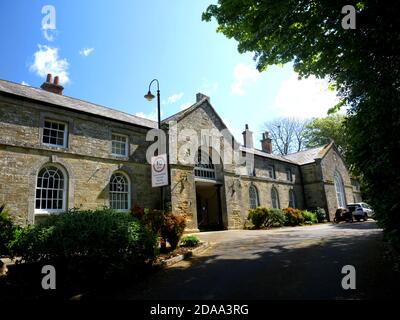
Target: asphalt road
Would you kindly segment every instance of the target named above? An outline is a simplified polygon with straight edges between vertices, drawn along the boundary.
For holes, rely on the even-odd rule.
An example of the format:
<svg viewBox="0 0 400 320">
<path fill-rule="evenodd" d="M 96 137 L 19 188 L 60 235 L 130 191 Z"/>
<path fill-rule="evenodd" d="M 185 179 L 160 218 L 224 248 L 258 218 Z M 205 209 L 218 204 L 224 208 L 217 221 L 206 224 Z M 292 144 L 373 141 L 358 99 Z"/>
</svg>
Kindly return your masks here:
<svg viewBox="0 0 400 320">
<path fill-rule="evenodd" d="M 245 230 L 212 232 L 196 234 L 201 239 L 210 242 L 211 246 L 199 255 L 153 274 L 139 283 L 121 291 L 110 293 L 111 297 L 118 299 L 208 299 L 362 299 L 389 299 L 398 298 L 399 272 L 394 271 L 391 264 L 384 259 L 385 249 L 382 239 L 382 230 L 372 221 L 356 223 L 345 223 L 337 225 L 328 224 L 305 227 L 287 228 L 266 231 Z M 344 290 L 341 285 L 344 276 L 341 272 L 344 265 L 353 265 L 356 271 L 356 289 Z"/>
</svg>

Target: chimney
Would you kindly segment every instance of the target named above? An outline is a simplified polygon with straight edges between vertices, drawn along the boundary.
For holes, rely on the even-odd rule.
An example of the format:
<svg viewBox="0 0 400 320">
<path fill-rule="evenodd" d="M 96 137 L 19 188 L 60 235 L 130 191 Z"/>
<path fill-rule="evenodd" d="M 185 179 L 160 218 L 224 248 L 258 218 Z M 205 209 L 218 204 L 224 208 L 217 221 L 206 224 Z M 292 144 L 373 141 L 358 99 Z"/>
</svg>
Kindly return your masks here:
<svg viewBox="0 0 400 320">
<path fill-rule="evenodd" d="M 52 82 L 52 74 L 48 73 L 46 78 L 46 82 L 44 82 L 41 86 L 42 89 L 49 92 L 55 93 L 61 95 L 64 88 L 59 83 L 59 76 L 57 76 L 54 78 L 54 82 Z"/>
<path fill-rule="evenodd" d="M 245 125 L 245 132 L 244 130 L 242 134 L 243 134 L 244 146 L 251 149 L 253 148 L 253 132 L 249 130 L 248 124 Z"/>
<path fill-rule="evenodd" d="M 267 153 L 272 154 L 272 141 L 269 137 L 269 131 L 268 133 L 267 131 L 263 133 L 262 136 L 261 144 L 262 150 L 263 151 Z"/>
<path fill-rule="evenodd" d="M 196 102 L 198 102 L 202 100 L 204 98 L 205 98 L 209 101 L 207 102 L 210 102 L 210 97 L 208 97 L 208 96 L 201 93 L 197 93 L 196 96 Z"/>
</svg>

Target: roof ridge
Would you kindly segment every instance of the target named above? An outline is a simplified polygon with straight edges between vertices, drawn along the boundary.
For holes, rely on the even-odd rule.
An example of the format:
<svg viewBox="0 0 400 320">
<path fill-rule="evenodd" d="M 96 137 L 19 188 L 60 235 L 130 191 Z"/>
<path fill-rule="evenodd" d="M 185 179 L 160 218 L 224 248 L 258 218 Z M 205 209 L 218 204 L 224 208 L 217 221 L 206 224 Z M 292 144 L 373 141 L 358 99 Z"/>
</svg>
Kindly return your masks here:
<svg viewBox="0 0 400 320">
<path fill-rule="evenodd" d="M 81 99 L 65 95 L 60 95 L 50 92 L 44 90 L 30 85 L 24 85 L 20 83 L 17 83 L 13 81 L 2 79 L 0 79 L 0 82 L 5 82 L 13 85 L 20 86 L 27 88 L 29 88 L 29 90 L 33 90 L 41 94 L 51 94 L 56 95 L 57 98 L 65 99 L 70 101 L 71 102 L 79 102 L 107 110 L 120 113 L 134 118 L 141 119 L 148 121 L 154 124 L 158 123 L 157 122 L 153 120 L 128 113 L 129 112 L 119 110 L 114 107 L 110 107 L 96 103 Z"/>
<path fill-rule="evenodd" d="M 308 149 L 296 152 L 285 155 L 283 156 L 288 156 L 297 154 L 307 152 L 311 150 L 312 150 L 320 148 L 324 148 L 326 145 L 325 143 L 324 145 L 316 146 L 317 147 L 308 148 Z"/>
</svg>

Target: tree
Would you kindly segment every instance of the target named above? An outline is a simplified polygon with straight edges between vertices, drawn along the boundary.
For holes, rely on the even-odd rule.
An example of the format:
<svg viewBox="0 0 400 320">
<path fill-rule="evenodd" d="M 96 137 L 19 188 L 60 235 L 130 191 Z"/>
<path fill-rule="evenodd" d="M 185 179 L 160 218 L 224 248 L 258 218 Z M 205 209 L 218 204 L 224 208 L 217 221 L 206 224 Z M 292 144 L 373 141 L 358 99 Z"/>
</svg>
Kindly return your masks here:
<svg viewBox="0 0 400 320">
<path fill-rule="evenodd" d="M 312 74 L 319 78 L 328 77 L 341 98 L 340 105 L 349 105 L 349 114 L 345 124 L 345 129 L 349 146 L 346 158 L 358 173 L 362 175 L 367 195 L 375 209 L 378 219 L 392 239 L 400 239 L 400 196 L 400 158 L 397 154 L 400 144 L 400 54 L 400 18 L 400 1 L 385 3 L 378 0 L 345 1 L 337 0 L 285 0 L 279 1 L 219 0 L 217 5 L 210 5 L 203 14 L 203 20 L 209 21 L 214 17 L 219 25 L 217 31 L 237 40 L 239 52 L 254 52 L 254 57 L 259 71 L 265 71 L 269 65 L 292 62 L 300 77 L 306 77 Z M 342 20 L 346 16 L 340 12 L 345 5 L 353 5 L 356 10 L 355 30 L 342 28 Z"/>
<path fill-rule="evenodd" d="M 345 130 L 345 124 L 346 116 L 338 114 L 333 114 L 323 118 L 315 118 L 305 125 L 305 127 L 302 133 L 305 145 L 308 148 L 319 146 L 329 143 L 333 140 L 337 146 L 340 152 L 345 156 L 347 152 L 347 142 Z"/>
<path fill-rule="evenodd" d="M 304 138 L 302 134 L 306 123 L 306 121 L 290 117 L 280 117 L 282 118 L 277 118 L 264 124 L 265 128 L 269 133 L 271 138 L 273 141 L 273 152 L 278 154 L 284 155 L 295 152 L 298 152 L 304 149 Z"/>
</svg>

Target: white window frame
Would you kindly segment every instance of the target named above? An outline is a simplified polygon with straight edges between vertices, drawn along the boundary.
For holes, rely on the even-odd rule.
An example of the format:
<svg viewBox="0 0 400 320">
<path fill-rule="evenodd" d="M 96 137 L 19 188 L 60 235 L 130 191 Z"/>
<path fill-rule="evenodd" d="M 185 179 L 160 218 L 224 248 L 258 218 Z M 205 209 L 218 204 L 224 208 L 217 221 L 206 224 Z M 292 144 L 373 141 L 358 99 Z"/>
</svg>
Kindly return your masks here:
<svg viewBox="0 0 400 320">
<path fill-rule="evenodd" d="M 293 189 L 290 189 L 289 192 L 289 207 L 296 208 L 296 198 L 295 193 Z M 290 204 L 293 204 L 293 206 L 290 206 Z"/>
<path fill-rule="evenodd" d="M 130 210 L 131 206 L 131 181 L 129 177 L 125 172 L 121 171 L 114 171 L 110 177 L 108 184 L 109 206 L 112 209 L 118 212 L 127 212 Z M 111 182 L 114 175 L 118 175 L 116 174 L 121 175 L 127 180 L 127 185 L 128 189 L 127 194 L 127 200 L 128 208 L 124 209 L 118 209 L 112 208 L 111 203 L 111 194 L 116 192 L 112 192 L 111 189 Z"/>
<path fill-rule="evenodd" d="M 334 176 L 334 185 L 337 203 L 338 207 L 341 208 L 346 208 L 346 204 L 345 193 L 343 183 L 343 181 L 340 175 L 337 171 L 335 171 Z"/>
<path fill-rule="evenodd" d="M 127 157 L 128 155 L 129 141 L 129 137 L 126 135 L 113 132 L 111 134 L 111 154 L 118 157 Z M 115 153 L 113 152 L 114 150 L 113 146 L 114 142 L 118 143 L 122 143 L 121 141 L 115 140 L 114 141 L 114 136 L 121 137 L 125 139 L 125 153 L 123 154 Z"/>
<path fill-rule="evenodd" d="M 288 167 L 287 167 L 285 171 L 286 171 L 286 180 L 288 181 L 293 182 L 293 176 L 292 169 Z"/>
<path fill-rule="evenodd" d="M 274 179 L 275 181 L 276 177 L 276 173 L 275 166 L 273 165 L 268 165 L 267 169 L 268 171 L 268 176 L 270 179 Z M 272 176 L 271 178 L 270 171 L 271 173 L 270 169 L 272 169 Z"/>
<path fill-rule="evenodd" d="M 204 150 L 199 149 L 196 157 L 197 159 L 196 164 L 195 162 L 194 170 L 195 178 L 197 178 L 216 181 L 217 173 L 216 175 L 216 170 L 211 158 L 208 153 L 203 151 Z"/>
<path fill-rule="evenodd" d="M 259 200 L 258 192 L 257 188 L 253 185 L 250 185 L 249 190 L 249 205 L 250 209 L 254 209 L 256 208 L 260 205 Z M 255 197 L 253 200 L 252 195 L 252 193 Z M 255 203 L 255 207 L 254 205 Z"/>
<path fill-rule="evenodd" d="M 271 202 L 272 208 L 280 209 L 280 206 L 279 195 L 278 191 L 274 186 L 271 190 Z M 273 195 L 274 193 L 276 197 L 276 206 L 274 206 Z"/>
<path fill-rule="evenodd" d="M 34 213 L 36 215 L 44 215 L 55 214 L 65 212 L 67 211 L 67 194 L 69 179 L 68 175 L 64 168 L 56 164 L 52 163 L 49 163 L 41 167 L 36 176 L 35 184 L 35 188 Z M 45 167 L 54 167 L 61 171 L 63 175 L 64 184 L 62 199 L 62 208 L 60 209 L 37 209 L 36 206 L 36 195 L 38 188 L 38 180 L 39 174 Z"/>
<path fill-rule="evenodd" d="M 67 148 L 68 146 L 68 122 L 61 121 L 52 119 L 52 118 L 45 117 L 43 123 L 42 130 L 42 134 L 41 141 L 43 145 L 54 147 L 63 148 Z M 63 143 L 62 145 L 49 143 L 45 142 L 44 141 L 45 133 L 44 135 L 45 129 L 54 130 L 54 129 L 49 128 L 45 127 L 45 123 L 47 122 L 55 123 L 59 124 L 63 124 L 65 127 L 65 129 L 63 133 Z M 61 130 L 56 130 L 59 131 Z"/>
</svg>

